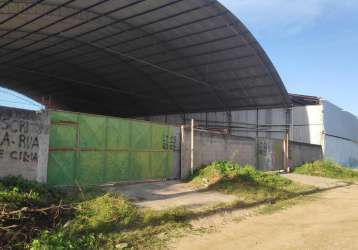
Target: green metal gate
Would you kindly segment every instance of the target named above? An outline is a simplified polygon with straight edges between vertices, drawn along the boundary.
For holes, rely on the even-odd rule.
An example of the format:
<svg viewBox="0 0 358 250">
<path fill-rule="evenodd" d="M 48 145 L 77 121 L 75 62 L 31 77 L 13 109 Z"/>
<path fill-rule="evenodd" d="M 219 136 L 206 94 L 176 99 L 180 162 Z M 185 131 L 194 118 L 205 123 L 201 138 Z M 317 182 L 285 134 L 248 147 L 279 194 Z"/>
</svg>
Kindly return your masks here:
<svg viewBox="0 0 358 250">
<path fill-rule="evenodd" d="M 173 137 L 173 127 L 145 122 L 84 114 L 58 111 L 51 111 L 50 147 L 48 169 L 48 184 L 53 185 L 91 185 L 111 182 L 144 180 L 149 179 L 160 179 L 172 177 L 173 167 L 173 152 L 175 148 L 175 137 Z"/>
</svg>

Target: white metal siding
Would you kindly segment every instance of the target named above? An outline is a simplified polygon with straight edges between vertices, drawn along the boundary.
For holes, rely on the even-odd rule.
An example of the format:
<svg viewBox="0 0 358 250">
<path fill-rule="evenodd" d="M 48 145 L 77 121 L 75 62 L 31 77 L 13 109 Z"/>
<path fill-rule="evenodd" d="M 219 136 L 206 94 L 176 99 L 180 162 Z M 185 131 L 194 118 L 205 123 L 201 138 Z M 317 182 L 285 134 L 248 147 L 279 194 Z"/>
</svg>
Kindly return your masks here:
<svg viewBox="0 0 358 250">
<path fill-rule="evenodd" d="M 358 144 L 353 142 L 333 137 L 329 136 L 326 136 L 325 141 L 325 150 L 324 154 L 326 159 L 328 159 L 336 161 L 346 166 L 358 168 Z"/>
<path fill-rule="evenodd" d="M 322 145 L 323 127 L 323 105 L 313 105 L 311 106 L 294 107 L 292 111 L 292 119 L 291 136 L 291 140 L 297 142 L 313 144 L 318 145 Z"/>
<path fill-rule="evenodd" d="M 325 133 L 331 135 L 355 141 L 358 141 L 358 119 L 352 114 L 327 101 L 323 101 L 324 113 Z"/>
<path fill-rule="evenodd" d="M 312 144 L 321 145 L 323 130 L 323 108 L 320 104 L 314 106 L 294 107 L 292 111 L 292 122 L 290 138 L 293 141 Z M 271 109 L 259 110 L 259 124 L 260 130 L 259 137 L 263 138 L 278 139 L 283 139 L 285 134 L 286 116 L 287 109 L 282 108 L 280 109 Z M 245 110 L 243 111 L 231 111 L 231 125 L 239 127 L 249 127 L 247 128 L 233 129 L 231 134 L 239 136 L 256 138 L 257 110 Z M 210 113 L 185 114 L 185 119 L 187 120 L 194 119 L 202 125 L 208 125 L 209 127 L 222 126 L 228 126 L 230 120 L 227 112 L 208 112 Z M 162 116 L 148 117 L 149 120 L 157 122 L 166 122 L 177 125 L 184 124 L 184 115 L 169 115 L 167 116 Z"/>
<path fill-rule="evenodd" d="M 324 111 L 325 136 L 324 151 L 325 158 L 334 160 L 342 164 L 353 167 L 358 167 L 358 119 L 352 114 L 327 101 L 323 101 Z"/>
</svg>

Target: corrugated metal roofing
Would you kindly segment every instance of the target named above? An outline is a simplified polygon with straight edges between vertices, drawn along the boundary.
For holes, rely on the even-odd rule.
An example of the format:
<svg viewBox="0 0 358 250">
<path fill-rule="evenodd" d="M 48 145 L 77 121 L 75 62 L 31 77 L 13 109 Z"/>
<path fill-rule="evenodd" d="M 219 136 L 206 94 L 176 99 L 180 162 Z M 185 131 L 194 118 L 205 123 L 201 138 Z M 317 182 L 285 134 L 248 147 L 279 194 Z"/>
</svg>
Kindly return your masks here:
<svg viewBox="0 0 358 250">
<path fill-rule="evenodd" d="M 55 0 L 20 1 L 0 1 L 0 80 L 8 87 L 31 97 L 50 96 L 60 107 L 76 111 L 129 116 L 228 110 L 287 106 L 290 102 L 287 92 L 278 74 L 264 51 L 249 31 L 235 16 L 216 0 Z"/>
<path fill-rule="evenodd" d="M 295 94 L 289 94 L 290 99 L 293 106 L 302 106 L 315 105 L 319 105 L 321 102 L 321 98 L 314 96 L 303 95 Z"/>
</svg>

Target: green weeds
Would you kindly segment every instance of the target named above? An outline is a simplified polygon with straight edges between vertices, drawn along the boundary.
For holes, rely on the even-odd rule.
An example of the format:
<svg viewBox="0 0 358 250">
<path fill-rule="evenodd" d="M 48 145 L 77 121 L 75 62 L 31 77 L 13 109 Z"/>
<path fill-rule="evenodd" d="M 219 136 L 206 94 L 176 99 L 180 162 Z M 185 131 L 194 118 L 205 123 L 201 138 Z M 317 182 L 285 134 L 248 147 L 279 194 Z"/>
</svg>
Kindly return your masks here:
<svg viewBox="0 0 358 250">
<path fill-rule="evenodd" d="M 165 249 L 168 241 L 175 237 L 179 237 L 188 230 L 192 231 L 190 223 L 192 219 L 205 217 L 216 213 L 265 204 L 284 204 L 283 201 L 299 196 L 303 193 L 313 188 L 297 184 L 274 173 L 264 173 L 256 170 L 250 166 L 242 166 L 228 162 L 216 162 L 198 171 L 189 181 L 191 185 L 237 195 L 237 201 L 229 204 L 222 204 L 204 211 L 194 212 L 181 208 L 159 211 L 139 208 L 122 196 L 102 192 L 95 189 L 57 189 L 33 182 L 26 181 L 17 177 L 11 177 L 0 180 L 0 248 L 41 250 L 90 249 Z M 278 205 L 270 207 L 274 210 Z"/>
<path fill-rule="evenodd" d="M 302 174 L 306 175 L 315 176 L 325 177 L 339 179 L 350 181 L 358 181 L 358 172 L 351 169 L 347 168 L 342 165 L 332 161 L 316 161 L 316 162 L 304 164 L 303 166 L 298 167 L 294 169 L 294 173 Z"/>
<path fill-rule="evenodd" d="M 197 171 L 190 181 L 191 184 L 201 187 L 206 186 L 207 188 L 216 190 L 221 192 L 238 195 L 239 200 L 246 202 L 256 202 L 268 200 L 269 201 L 275 199 L 287 199 L 296 196 L 301 193 L 313 189 L 312 187 L 297 184 L 275 173 L 265 173 L 257 170 L 250 166 L 243 166 L 227 162 L 215 162 L 210 165 Z"/>
</svg>

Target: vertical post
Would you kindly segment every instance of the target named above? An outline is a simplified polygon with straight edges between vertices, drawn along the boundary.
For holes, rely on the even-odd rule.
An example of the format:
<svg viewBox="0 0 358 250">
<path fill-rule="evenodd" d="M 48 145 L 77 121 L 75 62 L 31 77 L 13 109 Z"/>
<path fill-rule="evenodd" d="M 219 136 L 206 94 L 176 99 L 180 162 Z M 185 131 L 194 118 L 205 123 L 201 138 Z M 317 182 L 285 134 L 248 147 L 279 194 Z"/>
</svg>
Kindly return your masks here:
<svg viewBox="0 0 358 250">
<path fill-rule="evenodd" d="M 284 160 L 284 168 L 285 172 L 289 173 L 290 172 L 289 161 L 289 135 L 288 130 L 286 130 L 285 139 L 284 137 L 283 144 Z"/>
<path fill-rule="evenodd" d="M 191 135 L 190 152 L 190 167 L 191 175 L 193 175 L 194 171 L 194 126 L 195 124 L 194 119 L 191 119 Z"/>
<path fill-rule="evenodd" d="M 184 134 L 185 136 L 185 126 L 183 125 L 181 125 L 181 129 L 180 146 L 180 179 L 183 179 L 183 173 L 185 173 L 185 171 L 183 171 L 187 163 L 186 160 L 185 155 L 187 151 L 185 145 L 186 141 L 185 140 Z"/>
<path fill-rule="evenodd" d="M 52 99 L 50 94 L 49 98 L 49 102 L 48 106 L 51 108 L 54 108 L 52 104 Z"/>
<path fill-rule="evenodd" d="M 228 119 L 228 134 L 231 134 L 232 132 L 232 111 L 228 111 L 227 113 Z"/>
<path fill-rule="evenodd" d="M 283 144 L 284 160 L 284 168 L 285 172 L 289 173 L 290 172 L 289 161 L 289 146 L 290 130 L 290 126 L 292 118 L 291 117 L 291 109 L 287 109 L 286 114 L 286 126 L 284 140 Z"/>
<path fill-rule="evenodd" d="M 256 109 L 256 165 L 257 169 L 260 169 L 260 160 L 259 145 L 260 147 L 259 142 L 259 109 Z"/>
</svg>

